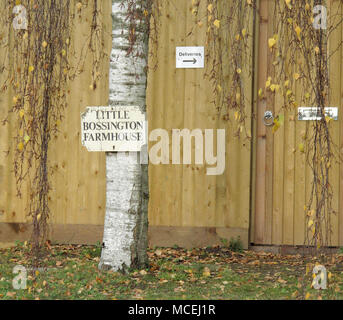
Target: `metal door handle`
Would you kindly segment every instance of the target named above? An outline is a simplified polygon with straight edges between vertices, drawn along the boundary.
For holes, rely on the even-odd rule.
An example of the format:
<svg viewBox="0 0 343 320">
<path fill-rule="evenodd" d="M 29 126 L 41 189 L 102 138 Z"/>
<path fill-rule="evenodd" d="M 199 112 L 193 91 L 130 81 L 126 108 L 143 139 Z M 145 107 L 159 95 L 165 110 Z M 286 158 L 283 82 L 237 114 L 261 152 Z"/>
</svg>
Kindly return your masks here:
<svg viewBox="0 0 343 320">
<path fill-rule="evenodd" d="M 264 124 L 264 125 L 269 126 L 273 126 L 274 124 L 274 119 L 273 112 L 271 111 L 266 111 L 264 114 L 263 120 Z"/>
</svg>

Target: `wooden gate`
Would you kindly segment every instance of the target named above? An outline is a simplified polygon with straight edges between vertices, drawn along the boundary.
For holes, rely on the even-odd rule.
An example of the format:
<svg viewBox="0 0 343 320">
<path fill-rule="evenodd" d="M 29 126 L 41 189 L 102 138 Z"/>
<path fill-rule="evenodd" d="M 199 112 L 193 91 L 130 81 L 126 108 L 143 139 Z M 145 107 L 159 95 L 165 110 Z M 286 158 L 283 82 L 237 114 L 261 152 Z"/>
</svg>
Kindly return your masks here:
<svg viewBox="0 0 343 320">
<path fill-rule="evenodd" d="M 299 152 L 299 146 L 303 142 L 303 134 L 311 123 L 297 120 L 297 108 L 293 111 L 281 111 L 284 116 L 284 124 L 274 135 L 271 127 L 266 126 L 263 122 L 264 112 L 269 111 L 279 115 L 282 105 L 281 100 L 276 97 L 259 100 L 254 107 L 256 116 L 255 123 L 255 131 L 253 177 L 253 202 L 250 235 L 251 243 L 266 245 L 303 245 L 306 231 L 304 205 L 308 202 L 312 178 L 310 170 L 306 162 L 305 153 Z M 256 50 L 258 55 L 256 93 L 259 88 L 265 88 L 266 81 L 271 74 L 271 69 L 273 62 L 272 56 L 268 47 L 268 39 L 273 37 L 273 25 L 277 19 L 274 12 L 274 0 L 261 0 L 257 25 Z M 331 37 L 330 51 L 333 55 L 330 61 L 331 99 L 331 107 L 339 107 L 341 114 L 342 90 L 342 47 L 336 50 L 342 39 L 342 31 L 340 27 Z M 343 194 L 342 165 L 333 164 L 331 181 L 334 192 L 333 208 L 338 214 L 332 217 L 332 246 L 342 245 L 343 223 L 342 206 Z M 339 113 L 339 121 L 335 121 L 332 125 L 332 133 L 335 144 L 342 150 L 343 142 L 342 118 Z M 328 1 L 328 15 L 332 11 L 336 12 L 341 1 Z M 296 88 L 296 96 L 299 100 L 300 92 L 305 88 Z"/>
</svg>

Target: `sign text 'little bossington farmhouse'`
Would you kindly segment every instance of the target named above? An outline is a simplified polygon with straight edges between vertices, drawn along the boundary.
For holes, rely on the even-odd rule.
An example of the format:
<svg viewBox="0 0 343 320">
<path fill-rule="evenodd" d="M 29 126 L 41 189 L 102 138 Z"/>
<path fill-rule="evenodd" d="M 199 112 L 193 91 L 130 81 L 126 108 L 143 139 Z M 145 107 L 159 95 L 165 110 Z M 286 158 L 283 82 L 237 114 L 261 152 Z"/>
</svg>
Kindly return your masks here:
<svg viewBox="0 0 343 320">
<path fill-rule="evenodd" d="M 137 152 L 141 151 L 142 146 L 147 143 L 146 134 L 146 123 L 145 114 L 141 112 L 140 108 L 136 106 L 103 106 L 97 107 L 87 107 L 86 111 L 81 114 L 81 133 L 82 145 L 86 147 L 88 151 L 97 152 Z"/>
</svg>

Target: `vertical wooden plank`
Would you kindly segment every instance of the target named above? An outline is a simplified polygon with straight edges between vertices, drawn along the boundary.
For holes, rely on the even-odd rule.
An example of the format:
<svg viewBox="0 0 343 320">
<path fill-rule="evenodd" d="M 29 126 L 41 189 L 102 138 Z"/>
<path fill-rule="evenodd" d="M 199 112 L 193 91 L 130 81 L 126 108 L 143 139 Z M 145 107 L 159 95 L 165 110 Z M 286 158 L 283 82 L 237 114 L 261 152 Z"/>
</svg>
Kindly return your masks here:
<svg viewBox="0 0 343 320">
<path fill-rule="evenodd" d="M 338 240 L 338 244 L 339 246 L 343 246 L 343 164 L 341 163 L 340 162 L 339 169 L 339 194 L 338 192 L 339 200 L 339 205 L 338 220 L 339 218 L 338 231 L 339 235 Z M 343 72 L 342 68 L 343 64 L 341 63 L 340 64 L 340 74 L 341 72 L 340 79 L 341 83 L 340 90 L 339 116 L 339 130 L 340 134 L 339 149 L 340 154 L 343 154 L 343 119 L 342 110 L 343 88 L 342 89 L 343 82 Z M 341 50 L 340 56 L 341 61 L 342 63 L 343 56 L 343 50 Z M 341 7 L 340 13 L 343 14 L 343 8 Z M 341 38 L 342 36 L 342 27 L 341 29 Z"/>
<path fill-rule="evenodd" d="M 273 175 L 274 155 L 274 135 L 270 126 L 266 131 L 266 164 L 265 168 L 266 180 L 266 201 L 265 224 L 266 222 L 265 231 L 265 244 L 272 244 L 272 226 L 273 222 L 272 218 L 273 206 L 273 189 L 274 179 Z M 275 115 L 274 104 L 274 97 L 270 96 L 267 100 L 266 110 L 272 111 Z M 275 13 L 275 3 L 272 1 L 268 1 L 268 17 L 274 17 Z M 269 50 L 268 55 L 268 75 L 272 75 L 272 63 L 273 59 L 272 54 Z M 273 24 L 269 22 L 268 33 L 268 38 L 274 37 L 274 31 Z M 268 47 L 267 43 L 263 43 Z"/>
<path fill-rule="evenodd" d="M 293 151 L 291 151 L 295 153 L 295 187 L 296 188 L 294 196 L 294 245 L 303 245 L 305 240 L 305 216 L 304 207 L 306 204 L 306 172 L 308 172 L 306 162 L 305 155 L 299 152 L 298 146 L 302 143 L 304 143 L 303 136 L 306 132 L 306 121 L 297 121 L 297 114 L 294 115 L 295 121 L 295 147 Z"/>
<path fill-rule="evenodd" d="M 168 50 L 168 40 L 169 30 L 167 24 L 161 24 L 159 31 L 158 46 L 159 50 L 155 53 L 150 55 L 150 63 L 152 66 L 149 71 L 147 95 L 147 108 L 149 124 L 149 133 L 153 130 L 166 127 L 164 125 L 164 113 L 166 112 L 165 103 L 170 97 L 168 92 L 166 82 L 171 82 L 168 78 L 161 83 L 160 76 L 166 74 L 166 66 L 171 63 L 171 54 Z M 149 165 L 149 188 L 151 194 L 149 204 L 149 220 L 151 225 L 168 225 L 169 221 L 169 217 L 165 214 L 162 214 L 162 210 L 168 197 L 165 193 L 165 185 L 166 179 L 169 183 L 169 176 L 165 166 L 156 166 L 151 163 Z M 161 7 L 161 19 L 165 19 L 166 16 L 169 9 L 169 3 L 164 3 Z M 157 197 L 152 199 L 152 195 L 157 194 L 158 193 L 166 195 L 162 197 Z M 154 101 L 161 101 L 157 108 L 155 108 Z M 175 18 L 172 13 L 169 19 L 173 22 Z M 149 144 L 149 148 L 156 142 Z M 156 70 L 152 69 L 156 65 Z M 154 90 L 157 86 L 159 90 Z M 162 39 L 166 39 L 167 40 L 162 42 Z M 167 192 L 172 192 L 172 190 L 168 190 Z"/>
<path fill-rule="evenodd" d="M 340 107 L 341 103 L 341 69 L 336 67 L 342 63 L 342 50 L 341 46 L 342 38 L 342 26 L 341 26 L 332 32 L 329 45 L 330 51 L 334 53 L 329 62 L 330 85 L 331 97 L 330 106 L 336 107 Z M 339 191 L 340 181 L 338 173 L 340 169 L 340 164 L 336 161 L 332 161 L 331 165 L 330 180 L 334 195 L 333 194 L 332 206 L 336 214 L 332 214 L 330 218 L 332 231 L 331 242 L 329 245 L 335 246 L 339 246 L 339 214 L 338 216 L 340 202 Z M 329 21 L 329 25 L 339 25 L 340 21 L 342 18 L 342 2 L 338 0 L 330 0 L 329 5 L 328 16 L 330 17 Z M 330 123 L 330 129 L 333 139 L 334 144 L 338 146 L 340 142 L 340 125 L 339 121 L 334 121 Z"/>
<path fill-rule="evenodd" d="M 262 121 L 267 106 L 265 99 L 257 101 L 257 129 L 256 148 L 257 152 L 256 159 L 256 193 L 254 231 L 254 244 L 265 244 L 266 216 L 265 218 L 266 210 L 266 164 L 266 143 L 266 129 Z M 268 62 L 266 58 L 268 55 L 268 45 L 267 47 L 268 39 L 268 0 L 260 0 L 259 21 L 259 39 L 258 54 L 259 58 L 258 69 L 258 88 L 264 88 L 268 77 Z"/>
<path fill-rule="evenodd" d="M 272 244 L 281 245 L 283 236 L 283 224 L 284 202 L 284 164 L 285 148 L 284 144 L 285 132 L 285 125 L 282 125 L 279 129 L 274 136 L 274 180 L 275 182 L 273 186 L 273 206 L 272 229 Z M 282 98 L 278 93 L 275 99 L 275 115 L 283 115 L 286 113 L 282 109 Z M 289 120 L 285 117 L 285 122 Z"/>
<path fill-rule="evenodd" d="M 285 122 L 285 138 L 284 143 L 285 147 L 284 156 L 284 201 L 283 224 L 283 244 L 288 245 L 294 244 L 294 194 L 298 191 L 294 188 L 301 187 L 294 185 L 295 164 L 294 159 L 295 139 L 295 121 L 289 121 L 290 112 L 286 111 L 285 114 L 287 120 Z"/>
</svg>

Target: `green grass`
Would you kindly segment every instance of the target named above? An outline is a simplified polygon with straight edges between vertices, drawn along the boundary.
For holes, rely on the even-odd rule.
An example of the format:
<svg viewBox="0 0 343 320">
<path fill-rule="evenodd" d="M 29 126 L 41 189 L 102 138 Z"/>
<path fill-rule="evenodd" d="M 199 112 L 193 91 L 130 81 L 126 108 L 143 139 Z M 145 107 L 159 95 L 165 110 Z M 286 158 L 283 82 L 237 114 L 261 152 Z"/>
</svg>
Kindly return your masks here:
<svg viewBox="0 0 343 320">
<path fill-rule="evenodd" d="M 325 264 L 331 274 L 328 289 L 320 291 L 311 288 L 312 279 L 311 274 L 315 259 L 305 259 L 299 256 L 280 257 L 269 254 L 259 254 L 251 252 L 234 252 L 227 248 L 212 247 L 200 249 L 186 250 L 177 247 L 161 249 L 157 248 L 149 250 L 150 268 L 145 270 L 133 270 L 125 275 L 113 272 L 100 272 L 97 268 L 101 251 L 101 246 L 52 246 L 47 255 L 41 262 L 40 271 L 28 270 L 27 288 L 22 290 L 15 290 L 12 286 L 12 279 L 16 276 L 12 272 L 14 265 L 22 265 L 30 269 L 30 261 L 28 248 L 22 243 L 17 243 L 15 248 L 0 250 L 0 299 L 145 299 L 247 299 L 251 300 L 262 299 L 337 299 L 343 299 L 343 274 L 342 269 L 343 255 L 340 254 L 330 258 L 330 263 Z M 308 263 L 313 264 L 306 269 Z"/>
</svg>

